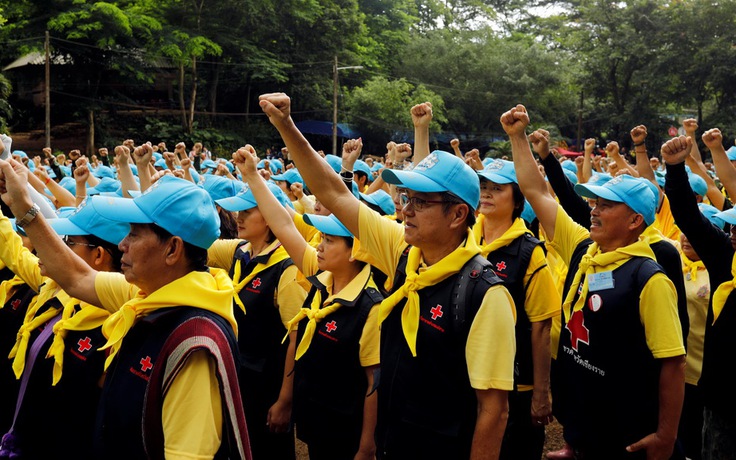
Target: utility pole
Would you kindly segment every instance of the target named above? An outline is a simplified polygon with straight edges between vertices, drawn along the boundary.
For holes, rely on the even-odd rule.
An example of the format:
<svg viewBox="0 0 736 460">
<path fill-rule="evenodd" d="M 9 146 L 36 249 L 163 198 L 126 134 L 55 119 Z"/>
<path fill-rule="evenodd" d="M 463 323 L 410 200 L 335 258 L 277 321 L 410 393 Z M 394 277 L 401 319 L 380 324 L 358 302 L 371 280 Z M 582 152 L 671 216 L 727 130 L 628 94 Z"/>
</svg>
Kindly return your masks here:
<svg viewBox="0 0 736 460">
<path fill-rule="evenodd" d="M 333 66 L 333 112 L 332 135 L 332 154 L 337 156 L 337 135 L 338 113 L 338 70 L 355 69 L 363 69 L 363 66 L 350 66 L 338 67 L 338 59 L 336 54 L 335 56 Z"/>
<path fill-rule="evenodd" d="M 48 30 L 45 33 L 45 41 L 44 45 L 45 53 L 45 147 L 50 148 L 51 146 L 51 113 L 50 90 L 50 36 Z"/>
<path fill-rule="evenodd" d="M 577 139 L 577 143 L 576 145 L 579 153 L 583 151 L 581 147 L 582 137 L 582 123 L 583 101 L 583 92 L 581 89 L 580 98 L 580 103 L 578 111 L 578 116 Z"/>
</svg>

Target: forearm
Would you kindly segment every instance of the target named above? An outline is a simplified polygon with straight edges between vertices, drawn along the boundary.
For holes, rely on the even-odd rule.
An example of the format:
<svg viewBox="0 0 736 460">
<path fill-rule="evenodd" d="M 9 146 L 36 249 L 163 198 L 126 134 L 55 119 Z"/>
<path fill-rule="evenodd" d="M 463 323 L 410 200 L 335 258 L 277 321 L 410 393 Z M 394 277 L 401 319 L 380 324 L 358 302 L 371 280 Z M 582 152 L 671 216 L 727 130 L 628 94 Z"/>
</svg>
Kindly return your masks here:
<svg viewBox="0 0 736 460">
<path fill-rule="evenodd" d="M 498 390 L 483 390 L 482 393 L 489 393 L 489 395 L 479 399 L 479 405 L 472 443 L 470 460 L 496 460 L 499 458 L 501 445 L 506 427 L 508 416 L 508 397 L 506 391 Z"/>
<path fill-rule="evenodd" d="M 682 409 L 684 395 L 685 363 L 684 355 L 679 357 L 666 358 L 662 360 L 659 384 L 659 421 L 657 431 L 659 437 L 674 443 L 677 437 L 678 427 Z"/>
<path fill-rule="evenodd" d="M 736 197 L 736 170 L 728 158 L 723 146 L 719 146 L 718 148 L 710 149 L 717 175 L 730 197 Z"/>
<path fill-rule="evenodd" d="M 375 455 L 376 448 L 375 441 L 375 430 L 377 419 L 377 393 L 374 389 L 374 380 L 373 376 L 378 368 L 378 366 L 371 366 L 366 369 L 366 374 L 370 376 L 368 380 L 368 388 L 363 407 L 363 414 L 362 427 L 359 447 L 359 451 L 366 453 L 370 456 Z"/>
<path fill-rule="evenodd" d="M 295 358 L 297 332 L 295 331 L 289 334 L 289 342 L 284 364 L 284 369 L 281 387 L 278 398 L 279 401 L 285 404 L 291 405 L 293 400 L 293 390 Z"/>
<path fill-rule="evenodd" d="M 550 239 L 553 239 L 557 208 L 557 203 L 551 195 L 534 159 L 526 135 L 522 134 L 510 137 L 513 159 L 520 188 L 522 192 L 531 205 L 545 231 Z"/>
<path fill-rule="evenodd" d="M 590 226 L 590 207 L 585 199 L 584 199 L 575 191 L 574 186 L 567 178 L 559 162 L 553 157 L 548 157 L 542 161 L 548 180 L 562 207 L 575 222 L 589 230 Z"/>
<path fill-rule="evenodd" d="M 47 187 L 51 192 L 56 200 L 58 207 L 72 206 L 76 206 L 75 197 L 70 192 L 56 182 L 52 180 L 48 182 Z"/>
<path fill-rule="evenodd" d="M 656 178 L 654 172 L 651 166 L 648 155 L 646 150 L 640 151 L 637 149 L 635 149 L 636 157 L 636 169 L 640 177 L 656 182 Z"/>
<path fill-rule="evenodd" d="M 550 334 L 552 319 L 547 319 L 542 321 L 532 323 L 531 335 L 532 343 L 532 356 L 534 376 L 534 393 L 535 397 L 549 399 L 550 383 L 550 366 L 551 362 L 550 347 Z"/>
<path fill-rule="evenodd" d="M 592 176 L 592 160 L 591 158 L 592 154 L 588 152 L 585 152 L 584 157 L 583 163 L 582 167 L 579 172 L 579 183 L 587 183 Z"/>
<path fill-rule="evenodd" d="M 123 194 L 124 197 L 129 198 L 131 197 L 128 192 L 131 190 L 138 190 L 138 186 L 134 178 L 134 176 L 129 164 L 125 161 L 121 161 L 122 164 L 118 167 L 118 177 L 121 183 Z"/>
<path fill-rule="evenodd" d="M 691 171 L 705 180 L 708 187 L 706 194 L 711 204 L 720 210 L 723 210 L 723 206 L 725 201 L 725 198 L 715 183 L 712 177 L 708 174 L 704 164 L 693 156 L 693 152 L 691 149 L 691 154 L 686 159 L 686 165 L 690 167 Z M 693 142 L 693 151 L 697 143 Z"/>
<path fill-rule="evenodd" d="M 149 164 L 146 163 L 142 164 L 137 164 L 138 169 L 138 173 L 140 184 L 140 190 L 143 192 L 149 188 L 152 184 L 151 179 L 152 174 L 149 168 Z"/>
<path fill-rule="evenodd" d="M 416 165 L 430 154 L 429 133 L 429 126 L 415 126 L 414 134 L 414 141 L 415 141 L 413 153 L 413 164 Z"/>
</svg>

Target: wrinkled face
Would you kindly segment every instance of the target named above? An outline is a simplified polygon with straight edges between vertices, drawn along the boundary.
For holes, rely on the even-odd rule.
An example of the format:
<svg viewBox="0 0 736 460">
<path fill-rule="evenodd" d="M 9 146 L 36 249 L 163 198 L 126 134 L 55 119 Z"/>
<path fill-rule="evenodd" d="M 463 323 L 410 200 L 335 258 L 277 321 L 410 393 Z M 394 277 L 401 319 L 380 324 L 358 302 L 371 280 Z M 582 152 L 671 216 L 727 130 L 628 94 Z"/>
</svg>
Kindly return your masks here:
<svg viewBox="0 0 736 460">
<path fill-rule="evenodd" d="M 238 234 L 239 238 L 247 240 L 256 240 L 261 239 L 267 236 L 270 229 L 257 206 L 248 210 L 238 212 L 236 219 Z"/>
<path fill-rule="evenodd" d="M 451 214 L 444 212 L 442 202 L 443 194 L 434 192 L 430 193 L 405 190 L 400 196 L 400 204 L 404 219 L 405 234 L 404 238 L 408 244 L 422 248 L 435 246 L 443 236 L 447 234 L 452 218 Z M 413 199 L 418 201 L 417 205 L 412 204 Z"/>
<path fill-rule="evenodd" d="M 321 241 L 317 248 L 317 254 L 318 268 L 324 271 L 337 272 L 343 269 L 352 262 L 350 260 L 352 249 L 344 237 L 325 234 L 323 232 Z"/>
<path fill-rule="evenodd" d="M 483 179 L 481 179 L 480 186 L 480 201 L 478 211 L 486 217 L 506 221 L 511 220 L 513 214 L 514 208 L 513 190 L 511 184 L 498 184 L 494 182 Z"/>
<path fill-rule="evenodd" d="M 636 213 L 624 203 L 616 202 L 601 198 L 597 198 L 595 202 L 595 206 L 591 211 L 591 217 L 590 238 L 603 248 L 610 248 L 612 242 L 619 241 L 624 237 L 632 232 L 629 227 L 633 217 Z"/>
<path fill-rule="evenodd" d="M 167 267 L 166 263 L 167 247 L 168 241 L 162 241 L 147 224 L 131 224 L 131 229 L 129 233 L 119 244 L 119 248 L 123 253 L 121 260 L 121 269 L 128 282 L 134 284 L 147 293 L 154 292 L 150 286 L 155 286 L 162 273 L 166 273 Z"/>
</svg>

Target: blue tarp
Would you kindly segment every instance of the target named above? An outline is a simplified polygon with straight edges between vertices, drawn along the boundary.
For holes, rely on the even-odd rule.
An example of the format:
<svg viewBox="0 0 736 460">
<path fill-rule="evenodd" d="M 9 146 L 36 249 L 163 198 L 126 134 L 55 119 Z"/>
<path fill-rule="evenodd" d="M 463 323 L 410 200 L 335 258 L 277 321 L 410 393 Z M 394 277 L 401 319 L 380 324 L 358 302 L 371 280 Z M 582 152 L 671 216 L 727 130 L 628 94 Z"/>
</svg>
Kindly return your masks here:
<svg viewBox="0 0 736 460">
<path fill-rule="evenodd" d="M 333 128 L 333 122 L 324 121 L 306 120 L 296 123 L 296 127 L 303 133 L 307 134 L 311 134 L 331 136 Z M 360 133 L 352 128 L 350 125 L 342 123 L 337 123 L 337 136 L 343 138 L 356 138 L 360 137 Z"/>
</svg>

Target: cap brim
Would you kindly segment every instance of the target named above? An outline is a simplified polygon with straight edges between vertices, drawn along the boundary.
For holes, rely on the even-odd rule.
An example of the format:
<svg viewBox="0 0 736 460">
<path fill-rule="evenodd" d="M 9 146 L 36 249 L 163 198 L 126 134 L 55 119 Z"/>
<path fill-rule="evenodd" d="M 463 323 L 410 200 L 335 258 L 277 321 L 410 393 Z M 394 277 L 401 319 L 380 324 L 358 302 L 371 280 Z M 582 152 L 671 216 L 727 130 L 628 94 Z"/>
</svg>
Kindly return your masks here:
<svg viewBox="0 0 736 460">
<path fill-rule="evenodd" d="M 379 206 L 379 204 L 377 200 L 370 195 L 368 194 L 363 193 L 359 193 L 359 198 L 373 205 Z"/>
<path fill-rule="evenodd" d="M 257 201 L 249 199 L 238 196 L 233 197 L 225 198 L 216 200 L 215 203 L 224 209 L 228 211 L 235 212 L 243 211 L 257 207 Z"/>
<path fill-rule="evenodd" d="M 732 225 L 736 224 L 736 208 L 732 208 L 728 210 L 716 213 L 713 217 L 719 218 L 726 222 L 727 223 Z"/>
<path fill-rule="evenodd" d="M 89 235 L 89 232 L 84 230 L 73 223 L 67 218 L 60 217 L 48 221 L 50 225 L 57 234 L 62 236 L 66 235 L 71 236 L 80 236 Z"/>
<path fill-rule="evenodd" d="M 353 235 L 343 226 L 328 216 L 323 216 L 311 214 L 304 214 L 303 218 L 306 223 L 314 227 L 321 232 L 328 235 L 347 237 L 353 237 Z"/>
<path fill-rule="evenodd" d="M 288 181 L 288 180 L 285 176 L 285 174 L 277 174 L 275 175 L 271 175 L 270 178 L 271 180 L 276 181 Z"/>
<path fill-rule="evenodd" d="M 613 192 L 611 189 L 601 186 L 582 184 L 576 184 L 574 187 L 575 191 L 584 198 L 588 198 L 595 199 L 599 197 L 611 201 L 625 203 L 624 199 Z"/>
<path fill-rule="evenodd" d="M 147 223 L 154 223 L 154 221 L 143 212 L 137 205 L 133 199 L 114 197 L 93 196 L 90 200 L 89 204 L 94 207 L 95 211 L 101 216 L 110 220 L 118 222 L 142 224 Z M 101 204 L 105 201 L 105 205 Z"/>
<path fill-rule="evenodd" d="M 481 170 L 483 171 L 477 171 L 477 174 L 481 177 L 487 180 L 497 184 L 502 184 L 517 183 L 513 179 L 506 177 L 491 171 Z"/>
<path fill-rule="evenodd" d="M 429 193 L 434 192 L 445 192 L 450 190 L 431 179 L 430 179 L 423 175 L 410 171 L 403 171 L 387 169 L 384 169 L 381 175 L 382 179 L 387 183 L 392 184 L 418 192 L 425 192 Z"/>
</svg>

